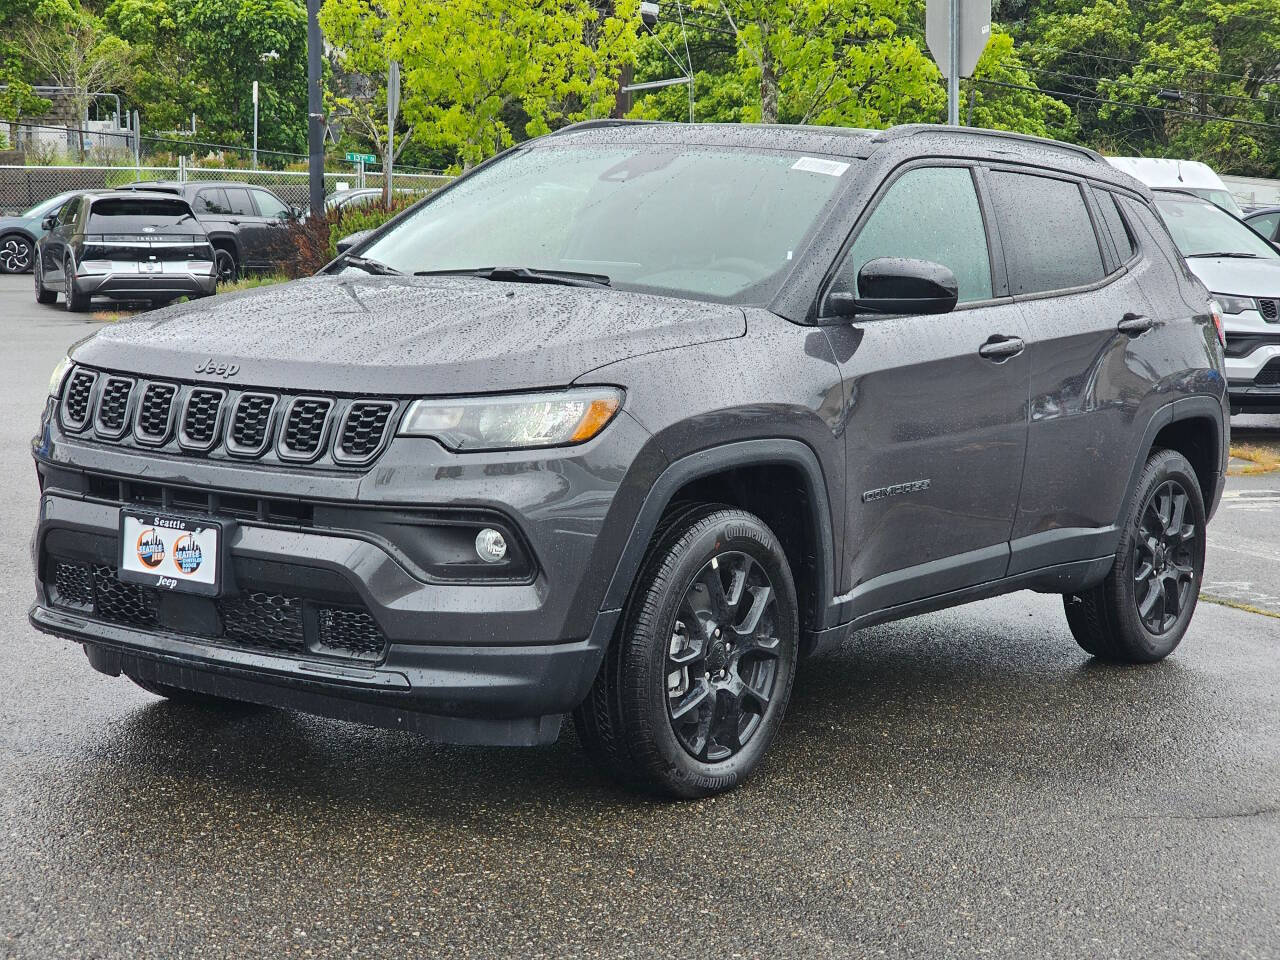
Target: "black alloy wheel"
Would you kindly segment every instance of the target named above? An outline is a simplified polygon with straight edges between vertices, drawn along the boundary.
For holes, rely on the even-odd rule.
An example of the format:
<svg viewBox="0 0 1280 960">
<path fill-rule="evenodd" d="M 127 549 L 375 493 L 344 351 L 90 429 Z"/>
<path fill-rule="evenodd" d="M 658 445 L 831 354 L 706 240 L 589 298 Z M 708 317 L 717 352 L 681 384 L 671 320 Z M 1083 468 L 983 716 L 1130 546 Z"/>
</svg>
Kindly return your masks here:
<svg viewBox="0 0 1280 960">
<path fill-rule="evenodd" d="M 1195 567 L 1196 526 L 1190 517 L 1190 495 L 1177 479 L 1166 480 L 1149 495 L 1139 517 L 1137 534 L 1133 540 L 1134 558 L 1133 565 L 1134 593 L 1139 616 L 1147 630 L 1156 635 L 1167 633 L 1177 621 L 1197 586 L 1198 580 Z"/>
<path fill-rule="evenodd" d="M 31 268 L 32 258 L 32 247 L 30 243 L 24 236 L 10 235 L 0 239 L 0 273 L 22 273 Z"/>
<path fill-rule="evenodd" d="M 42 269 L 38 257 L 33 269 L 33 278 L 35 293 L 35 298 L 38 304 L 55 304 L 57 297 L 56 291 L 47 290 L 44 285 Z"/>
<path fill-rule="evenodd" d="M 667 704 L 669 720 L 680 744 L 697 760 L 714 763 L 728 759 L 746 746 L 759 729 L 778 684 L 780 644 L 776 631 L 777 600 L 774 585 L 764 568 L 744 552 L 724 552 L 709 560 L 686 590 L 678 610 L 667 655 Z"/>
<path fill-rule="evenodd" d="M 64 264 L 63 272 L 64 280 L 64 304 L 67 311 L 74 312 L 82 312 L 88 309 L 90 304 L 90 296 L 77 291 L 75 287 L 75 264 L 72 258 L 68 257 Z"/>
<path fill-rule="evenodd" d="M 238 265 L 233 254 L 225 249 L 216 249 L 214 254 L 215 268 L 218 284 L 234 283 L 238 279 L 239 273 Z"/>
</svg>

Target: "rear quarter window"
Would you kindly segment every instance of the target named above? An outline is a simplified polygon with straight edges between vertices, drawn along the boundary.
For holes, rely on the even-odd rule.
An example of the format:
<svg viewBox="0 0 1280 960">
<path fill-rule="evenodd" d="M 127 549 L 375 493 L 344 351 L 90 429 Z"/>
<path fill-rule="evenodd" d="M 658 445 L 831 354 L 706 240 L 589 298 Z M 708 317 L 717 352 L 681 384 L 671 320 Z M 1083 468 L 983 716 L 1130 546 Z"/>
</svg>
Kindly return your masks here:
<svg viewBox="0 0 1280 960">
<path fill-rule="evenodd" d="M 1136 252 L 1136 244 L 1133 233 L 1119 209 L 1117 197 L 1110 191 L 1095 189 L 1095 194 L 1105 227 L 1110 235 L 1120 261 L 1125 264 Z"/>
<path fill-rule="evenodd" d="M 1078 182 L 1044 176 L 993 170 L 989 178 L 1009 277 L 1010 291 L 1013 295 L 1038 293 L 1090 285 L 1102 279 L 1105 271 L 1097 236 Z"/>
</svg>

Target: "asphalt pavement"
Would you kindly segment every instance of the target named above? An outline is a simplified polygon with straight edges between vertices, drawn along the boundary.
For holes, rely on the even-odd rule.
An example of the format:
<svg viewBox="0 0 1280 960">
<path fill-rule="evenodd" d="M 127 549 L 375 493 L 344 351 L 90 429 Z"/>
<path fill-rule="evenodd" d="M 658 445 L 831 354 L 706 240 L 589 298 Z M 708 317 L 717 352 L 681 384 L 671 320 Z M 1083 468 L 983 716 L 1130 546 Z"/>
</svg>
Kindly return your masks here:
<svg viewBox="0 0 1280 960">
<path fill-rule="evenodd" d="M 7 658 L 0 695 L 0 956 L 20 958 L 249 957 L 1280 957 L 1280 619 L 1204 602 L 1184 643 L 1167 662 L 1139 668 L 1095 665 L 1070 640 L 1058 598 L 1024 593 L 864 631 L 802 674 L 782 732 L 758 778 L 723 798 L 682 805 L 639 800 L 596 774 L 569 732 L 554 747 L 525 751 L 437 746 L 414 736 L 261 708 L 222 712 L 170 706 L 128 683 L 92 673 L 77 646 L 35 633 L 24 620 L 31 595 L 28 544 L 37 493 L 27 448 L 52 364 L 92 323 L 30 302 L 29 278 L 1 277 L 0 473 L 8 483 L 0 505 L 0 632 Z M 1205 591 L 1248 583 L 1235 601 L 1261 609 L 1280 596 L 1279 475 L 1234 480 L 1215 524 Z"/>
</svg>

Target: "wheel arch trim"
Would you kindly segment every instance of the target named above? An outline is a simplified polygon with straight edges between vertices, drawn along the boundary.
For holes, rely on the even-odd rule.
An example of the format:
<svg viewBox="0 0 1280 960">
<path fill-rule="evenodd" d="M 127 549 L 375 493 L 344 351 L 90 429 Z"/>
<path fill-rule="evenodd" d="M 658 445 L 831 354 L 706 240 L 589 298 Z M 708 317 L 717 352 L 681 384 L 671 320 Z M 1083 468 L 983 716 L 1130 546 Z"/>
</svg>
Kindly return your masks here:
<svg viewBox="0 0 1280 960">
<path fill-rule="evenodd" d="M 1205 504 L 1207 514 L 1211 516 L 1217 505 L 1226 469 L 1226 439 L 1229 435 L 1229 423 L 1221 402 L 1217 398 L 1206 395 L 1194 395 L 1173 400 L 1155 411 L 1145 431 L 1139 449 L 1142 455 L 1135 459 L 1117 520 L 1117 529 L 1121 529 L 1125 522 L 1143 470 L 1161 430 L 1176 422 L 1198 419 L 1209 420 L 1214 431 L 1213 449 L 1220 451 L 1218 471 L 1211 479 L 1210 488 L 1217 491 L 1214 502 Z"/>
<path fill-rule="evenodd" d="M 806 444 L 795 439 L 777 438 L 736 441 L 695 452 L 673 462 L 660 474 L 645 497 L 615 568 L 600 609 L 601 616 L 621 609 L 625 603 L 663 515 L 678 491 L 690 482 L 731 469 L 752 466 L 790 466 L 798 469 L 803 478 L 812 508 L 810 520 L 817 549 L 815 564 L 817 594 L 821 599 L 821 623 L 813 625 L 819 629 L 831 625 L 834 576 L 834 538 L 832 518 L 824 474 L 816 453 Z"/>
</svg>

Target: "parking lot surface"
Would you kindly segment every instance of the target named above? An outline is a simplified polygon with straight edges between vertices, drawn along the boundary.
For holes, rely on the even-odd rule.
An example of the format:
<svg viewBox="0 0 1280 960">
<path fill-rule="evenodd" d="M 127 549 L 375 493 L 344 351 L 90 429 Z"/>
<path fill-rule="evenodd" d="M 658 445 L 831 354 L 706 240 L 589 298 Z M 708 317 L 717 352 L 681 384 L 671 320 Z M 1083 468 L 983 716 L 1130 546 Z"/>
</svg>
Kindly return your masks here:
<svg viewBox="0 0 1280 960">
<path fill-rule="evenodd" d="M 1025 593 L 865 631 L 801 674 L 787 719 L 760 776 L 728 796 L 685 805 L 644 801 L 614 786 L 590 768 L 569 730 L 555 747 L 529 751 L 444 747 L 408 735 L 266 709 L 215 712 L 167 705 L 130 684 L 92 673 L 78 647 L 35 633 L 24 620 L 31 595 L 28 544 L 37 494 L 28 448 L 51 366 L 93 323 L 31 302 L 28 278 L 0 277 L 0 330 L 5 352 L 0 460 L 8 491 L 0 504 L 0 629 L 7 660 L 0 700 L 0 957 L 862 957 L 867 956 L 1280 957 L 1280 618 L 1205 602 L 1186 640 L 1168 662 L 1141 668 L 1094 665 L 1071 641 L 1058 598 Z M 1206 585 L 1248 583 L 1249 607 L 1280 612 L 1280 475 L 1236 479 L 1213 526 Z"/>
</svg>

